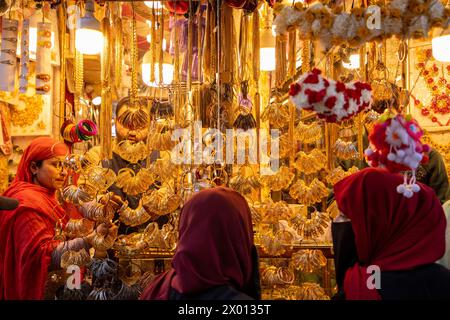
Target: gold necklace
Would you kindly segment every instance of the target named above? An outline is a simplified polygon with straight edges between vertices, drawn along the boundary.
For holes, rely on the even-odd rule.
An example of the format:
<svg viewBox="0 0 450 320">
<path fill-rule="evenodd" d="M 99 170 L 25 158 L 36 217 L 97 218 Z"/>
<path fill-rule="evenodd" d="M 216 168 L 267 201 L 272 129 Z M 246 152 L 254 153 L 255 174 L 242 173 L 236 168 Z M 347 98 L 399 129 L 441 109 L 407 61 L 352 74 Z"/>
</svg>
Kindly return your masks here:
<svg viewBox="0 0 450 320">
<path fill-rule="evenodd" d="M 11 121 L 14 126 L 25 127 L 32 125 L 35 121 L 39 119 L 40 114 L 42 113 L 43 107 L 43 98 L 39 95 L 35 95 L 30 97 L 20 93 L 19 97 L 19 101 L 23 102 L 25 106 L 24 108 L 19 108 L 19 106 L 11 105 Z"/>
</svg>

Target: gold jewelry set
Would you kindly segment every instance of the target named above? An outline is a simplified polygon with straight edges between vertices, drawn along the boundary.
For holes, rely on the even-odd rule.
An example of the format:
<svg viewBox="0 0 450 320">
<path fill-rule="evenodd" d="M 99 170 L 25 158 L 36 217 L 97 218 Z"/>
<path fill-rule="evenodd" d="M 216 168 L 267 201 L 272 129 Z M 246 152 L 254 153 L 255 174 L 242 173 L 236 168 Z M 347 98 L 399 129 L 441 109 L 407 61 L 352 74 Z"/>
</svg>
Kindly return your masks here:
<svg viewBox="0 0 450 320">
<path fill-rule="evenodd" d="M 323 153 L 323 152 L 317 149 L 315 149 L 308 154 L 302 151 L 299 152 L 296 157 L 295 163 L 293 164 L 295 168 L 299 171 L 304 173 L 308 175 L 316 173 L 321 170 L 324 169 L 327 163 L 327 157 Z"/>
<path fill-rule="evenodd" d="M 95 195 L 96 190 L 91 186 L 87 184 L 83 183 L 84 184 L 79 184 L 78 186 L 74 185 L 70 185 L 66 187 L 62 190 L 62 196 L 64 201 L 67 201 L 72 203 L 76 205 L 80 205 L 86 202 L 92 201 Z"/>
<path fill-rule="evenodd" d="M 165 215 L 174 212 L 179 207 L 181 203 L 181 199 L 179 195 L 175 193 L 170 188 L 166 186 L 162 186 L 161 188 L 155 190 L 151 190 L 142 196 L 142 201 L 143 205 L 148 212 L 154 213 L 158 215 Z"/>
<path fill-rule="evenodd" d="M 314 122 L 310 124 L 306 124 L 301 121 L 299 121 L 299 122 L 295 129 L 294 135 L 296 140 L 300 141 L 300 142 L 308 144 L 310 143 L 314 143 L 321 140 L 323 136 L 322 129 L 322 127 L 316 122 Z"/>
<path fill-rule="evenodd" d="M 69 238 L 81 238 L 88 235 L 89 234 L 93 231 L 94 227 L 94 222 L 84 218 L 80 218 L 82 219 L 70 219 L 66 225 L 64 229 L 64 234 Z"/>
<path fill-rule="evenodd" d="M 76 251 L 69 250 L 64 252 L 61 257 L 60 267 L 66 271 L 69 266 L 74 265 L 81 267 L 89 264 L 91 260 L 91 258 L 88 252 L 83 248 L 82 250 Z"/>
<path fill-rule="evenodd" d="M 295 274 L 290 268 L 284 267 L 270 266 L 266 266 L 261 272 L 261 281 L 263 285 L 270 287 L 282 286 L 289 285 L 293 283 L 295 279 Z"/>
<path fill-rule="evenodd" d="M 303 239 L 315 239 L 319 237 L 324 234 L 329 225 L 330 219 L 327 213 L 323 212 L 316 211 L 311 213 L 309 218 L 302 214 L 299 214 L 291 220 L 291 222 L 294 228 Z"/>
<path fill-rule="evenodd" d="M 142 252 L 147 249 L 152 248 L 171 250 L 175 249 L 178 236 L 176 230 L 178 229 L 177 224 L 178 215 L 174 212 L 171 216 L 171 220 L 160 229 L 157 222 L 153 222 L 147 225 L 144 231 L 139 233 L 134 233 L 127 235 L 120 235 L 113 248 L 126 254 L 130 254 Z"/>
<path fill-rule="evenodd" d="M 274 191 L 279 191 L 283 189 L 286 189 L 292 182 L 295 176 L 295 175 L 289 168 L 285 166 L 281 166 L 278 172 L 275 173 L 271 175 L 265 175 L 261 177 L 261 180 L 263 184 L 271 190 Z"/>
<path fill-rule="evenodd" d="M 85 218 L 95 221 L 99 223 L 109 223 L 114 217 L 115 212 L 124 204 L 120 197 L 111 192 L 104 195 L 99 196 L 95 199 L 91 201 L 83 203 L 80 207 L 82 213 Z"/>
<path fill-rule="evenodd" d="M 330 300 L 330 299 L 326 294 L 324 290 L 318 283 L 306 282 L 299 287 L 298 288 L 295 293 L 294 300 Z"/>
<path fill-rule="evenodd" d="M 263 232 L 260 236 L 260 245 L 264 252 L 265 252 L 269 255 L 274 256 L 279 256 L 285 253 L 286 251 L 286 247 L 278 237 L 279 234 L 275 234 L 275 236 L 272 232 L 268 231 L 267 232 Z"/>
<path fill-rule="evenodd" d="M 143 205 L 141 197 L 137 208 L 133 209 L 130 208 L 127 201 L 125 201 L 122 207 L 118 210 L 119 216 L 120 221 L 127 225 L 132 227 L 144 224 L 152 218 L 152 215 L 149 214 Z"/>
<path fill-rule="evenodd" d="M 165 125 L 156 124 L 155 128 L 152 128 L 149 130 L 148 141 L 147 140 L 149 150 L 170 151 L 175 146 L 177 142 L 172 140 L 172 131 Z"/>
<path fill-rule="evenodd" d="M 143 193 L 148 190 L 150 186 L 154 183 L 156 178 L 149 168 L 142 168 L 136 173 L 130 168 L 123 168 L 118 172 L 115 184 L 120 188 L 128 195 L 134 196 Z"/>
<path fill-rule="evenodd" d="M 279 154 L 281 158 L 285 158 L 289 156 L 291 153 L 294 147 L 290 138 L 288 133 L 284 133 L 286 134 L 282 134 L 279 138 Z"/>
<path fill-rule="evenodd" d="M 37 120 L 38 120 L 43 110 L 43 106 L 44 102 L 42 96 L 37 94 L 32 96 L 28 96 L 24 94 L 19 94 L 19 100 L 25 104 L 25 108 L 21 109 L 17 106 L 13 105 L 12 104 L 10 109 L 11 113 L 11 121 L 14 126 L 23 127 L 21 128 L 30 126 Z"/>
<path fill-rule="evenodd" d="M 68 155 L 64 160 L 64 166 L 69 169 L 74 171 L 76 173 L 81 173 L 93 168 L 95 166 L 99 165 L 100 161 L 100 157 L 98 153 L 91 149 L 82 155 L 74 154 Z"/>
<path fill-rule="evenodd" d="M 321 181 L 316 178 L 314 178 L 310 185 L 307 185 L 304 180 L 298 179 L 291 187 L 289 193 L 291 197 L 299 201 L 299 203 L 306 205 L 311 205 L 318 202 L 322 201 L 323 198 L 329 196 L 329 191 L 327 187 Z"/>
<path fill-rule="evenodd" d="M 85 172 L 87 182 L 99 192 L 99 193 L 104 192 L 113 185 L 116 180 L 116 174 L 112 169 L 95 166 Z"/>
<path fill-rule="evenodd" d="M 273 224 L 277 224 L 279 220 L 290 220 L 293 216 L 293 212 L 287 203 L 283 201 L 274 202 L 272 201 L 268 201 L 262 206 L 261 211 L 262 223 Z"/>
<path fill-rule="evenodd" d="M 259 190 L 262 186 L 259 176 L 255 173 L 251 167 L 247 165 L 242 165 L 239 169 L 238 173 L 230 179 L 230 187 L 231 187 L 238 192 L 244 195 L 250 194 L 254 190 Z"/>
<path fill-rule="evenodd" d="M 105 251 L 113 247 L 114 244 L 118 236 L 118 228 L 114 228 L 116 229 L 109 229 L 108 233 L 105 235 L 95 234 L 95 235 L 92 241 L 92 246 L 97 250 L 101 251 Z"/>
<path fill-rule="evenodd" d="M 342 167 L 339 166 L 330 171 L 326 178 L 327 182 L 331 185 L 334 185 L 341 180 L 350 175 L 360 170 L 355 166 L 352 166 L 348 171 L 344 171 Z"/>
<path fill-rule="evenodd" d="M 333 147 L 333 151 L 338 158 L 345 160 L 355 159 L 359 158 L 359 153 L 356 146 L 355 142 L 349 141 L 345 141 L 340 138 L 338 138 L 334 144 Z"/>
<path fill-rule="evenodd" d="M 271 103 L 266 107 L 261 116 L 261 121 L 269 121 L 270 126 L 273 128 L 281 128 L 285 127 L 289 120 L 290 115 L 288 105 L 279 103 Z"/>
<path fill-rule="evenodd" d="M 314 272 L 322 268 L 327 265 L 327 260 L 321 250 L 313 250 L 308 249 L 304 250 L 300 250 L 294 253 L 292 257 L 291 263 L 294 268 L 303 272 L 310 273 Z"/>
<path fill-rule="evenodd" d="M 128 106 L 125 110 L 119 117 L 118 115 L 117 121 L 130 130 L 134 130 L 144 128 L 149 126 L 150 121 L 150 117 L 148 112 L 140 106 L 136 107 L 137 106 Z"/>
<path fill-rule="evenodd" d="M 120 156 L 123 159 L 131 163 L 137 163 L 142 160 L 148 157 L 149 153 L 148 147 L 143 141 L 135 142 L 126 139 L 114 144 L 113 148 L 113 152 Z"/>
</svg>

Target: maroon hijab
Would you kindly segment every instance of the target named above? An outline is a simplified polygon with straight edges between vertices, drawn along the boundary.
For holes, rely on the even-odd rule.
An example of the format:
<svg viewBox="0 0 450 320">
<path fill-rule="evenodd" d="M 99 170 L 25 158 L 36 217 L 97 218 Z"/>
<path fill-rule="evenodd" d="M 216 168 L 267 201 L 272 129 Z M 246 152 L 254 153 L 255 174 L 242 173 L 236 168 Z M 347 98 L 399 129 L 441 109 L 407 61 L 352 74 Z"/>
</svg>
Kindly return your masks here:
<svg viewBox="0 0 450 320">
<path fill-rule="evenodd" d="M 397 186 L 403 182 L 403 176 L 376 168 L 366 168 L 338 182 L 334 188 L 336 201 L 340 211 L 350 219 L 354 233 L 357 252 L 359 262 L 347 271 L 344 280 L 344 290 L 346 299 L 381 299 L 377 291 L 368 289 L 367 282 L 368 278 L 367 267 L 371 265 L 378 265 L 381 271 L 396 271 L 413 269 L 420 266 L 433 263 L 443 256 L 445 249 L 445 236 L 446 222 L 445 215 L 439 200 L 432 189 L 424 184 L 420 184 L 421 190 L 408 199 L 396 191 Z"/>
<path fill-rule="evenodd" d="M 240 291 L 249 295 L 254 281 L 253 273 L 256 266 L 252 256 L 252 251 L 254 247 L 251 214 L 246 200 L 238 193 L 230 189 L 219 187 L 200 192 L 187 202 L 181 211 L 178 244 L 172 263 L 172 269 L 159 276 L 147 287 L 142 295 L 141 299 L 151 300 L 156 299 L 168 299 L 171 287 L 182 294 L 199 293 L 214 287 L 224 285 L 229 285 Z"/>
</svg>

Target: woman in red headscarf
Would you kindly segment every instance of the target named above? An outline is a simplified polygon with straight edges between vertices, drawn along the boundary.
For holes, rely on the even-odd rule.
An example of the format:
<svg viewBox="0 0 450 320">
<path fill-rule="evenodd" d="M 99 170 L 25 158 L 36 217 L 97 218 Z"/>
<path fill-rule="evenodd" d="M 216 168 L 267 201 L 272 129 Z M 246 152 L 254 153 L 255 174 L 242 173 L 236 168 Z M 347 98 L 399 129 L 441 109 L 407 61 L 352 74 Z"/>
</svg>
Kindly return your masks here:
<svg viewBox="0 0 450 320">
<path fill-rule="evenodd" d="M 450 271 L 434 262 L 444 255 L 446 219 L 439 200 L 432 189 L 424 184 L 418 183 L 420 190 L 409 198 L 395 190 L 404 182 L 404 176 L 379 168 L 366 168 L 338 182 L 334 188 L 336 201 L 341 214 L 332 225 L 337 284 L 340 290 L 338 297 L 351 300 L 358 299 L 370 300 L 409 299 L 450 299 Z M 379 270 L 380 274 L 372 274 L 373 270 Z"/>
<path fill-rule="evenodd" d="M 67 146 L 47 137 L 43 137 L 33 140 L 24 152 L 18 167 L 16 178 L 8 189 L 4 192 L 5 196 L 11 197 L 19 200 L 19 206 L 13 211 L 0 211 L 0 300 L 9 299 L 44 299 L 49 270 L 58 268 L 62 253 L 66 250 L 73 250 L 77 251 L 83 248 L 89 249 L 93 234 L 86 237 L 64 242 L 55 239 L 55 226 L 62 228 L 69 219 L 68 215 L 58 203 L 55 196 L 55 190 L 64 186 L 67 173 L 61 164 L 68 151 Z"/>
<path fill-rule="evenodd" d="M 172 268 L 155 279 L 143 292 L 141 299 L 150 300 L 182 300 L 186 299 L 203 300 L 235 300 L 260 299 L 259 274 L 257 252 L 253 242 L 253 236 L 251 216 L 250 210 L 246 201 L 240 194 L 230 189 L 220 187 L 202 191 L 189 200 L 183 208 L 180 217 L 179 237 L 178 244 L 172 263 Z"/>
</svg>

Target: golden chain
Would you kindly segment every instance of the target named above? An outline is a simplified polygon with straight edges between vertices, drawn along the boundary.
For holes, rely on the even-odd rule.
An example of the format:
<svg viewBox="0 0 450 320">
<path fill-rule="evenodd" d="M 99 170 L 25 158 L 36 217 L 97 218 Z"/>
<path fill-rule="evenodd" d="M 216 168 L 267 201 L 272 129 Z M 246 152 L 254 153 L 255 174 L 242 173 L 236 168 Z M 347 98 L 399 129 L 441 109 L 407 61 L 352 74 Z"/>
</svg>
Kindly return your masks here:
<svg viewBox="0 0 450 320">
<path fill-rule="evenodd" d="M 160 29 L 160 47 L 159 66 L 159 81 L 162 85 L 163 81 L 163 73 L 164 53 L 163 45 L 164 35 L 164 12 L 161 12 L 160 17 L 161 15 L 161 23 L 159 27 Z"/>
<path fill-rule="evenodd" d="M 308 40 L 304 40 L 301 54 L 302 62 L 302 73 L 305 73 L 309 71 L 310 67 L 310 43 Z"/>
<path fill-rule="evenodd" d="M 155 74 L 156 54 L 156 42 L 157 38 L 156 27 L 156 15 L 154 7 L 152 11 L 151 22 L 151 49 L 151 53 L 150 74 L 150 82 L 155 82 Z"/>
<path fill-rule="evenodd" d="M 136 70 L 138 65 L 138 57 L 137 40 L 136 19 L 135 15 L 134 2 L 132 2 L 132 10 L 133 14 L 132 21 L 132 40 L 131 53 L 132 65 L 131 72 L 132 70 L 131 97 L 131 103 L 134 105 L 136 101 L 138 94 L 137 74 Z M 151 40 L 154 41 L 154 39 Z"/>
<path fill-rule="evenodd" d="M 75 92 L 77 95 L 81 95 L 83 87 L 84 70 L 83 69 L 83 54 L 81 53 L 77 50 L 75 50 L 75 68 L 74 72 L 75 72 L 74 76 L 75 78 Z"/>
<path fill-rule="evenodd" d="M 118 18 L 117 16 L 115 25 L 116 29 L 115 50 L 115 85 L 117 89 L 120 88 L 122 76 L 122 63 L 123 47 L 122 43 L 123 41 L 123 37 L 122 20 L 119 16 Z"/>
</svg>

